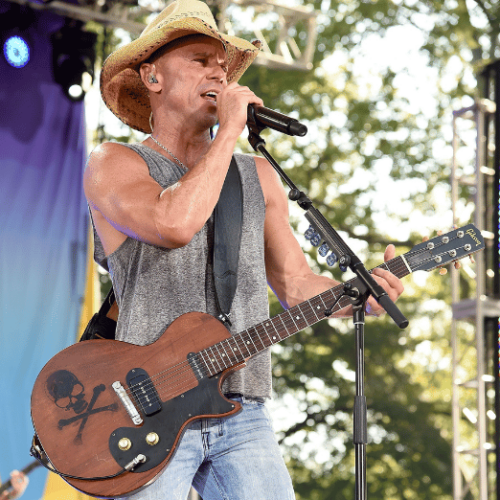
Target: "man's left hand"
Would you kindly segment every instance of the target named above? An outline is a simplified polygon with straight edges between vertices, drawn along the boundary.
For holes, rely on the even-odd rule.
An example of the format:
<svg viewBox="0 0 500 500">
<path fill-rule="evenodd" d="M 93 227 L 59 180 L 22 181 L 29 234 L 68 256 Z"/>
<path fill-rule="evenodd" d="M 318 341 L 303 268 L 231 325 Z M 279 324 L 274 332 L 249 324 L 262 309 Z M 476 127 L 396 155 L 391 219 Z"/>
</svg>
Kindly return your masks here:
<svg viewBox="0 0 500 500">
<path fill-rule="evenodd" d="M 400 279 L 389 271 L 381 268 L 376 268 L 372 271 L 372 275 L 381 287 L 382 286 L 389 296 L 394 303 L 402 293 L 404 289 L 404 287 Z M 378 316 L 386 312 L 377 302 L 373 297 L 370 297 L 367 306 L 367 314 Z M 387 246 L 384 255 L 384 262 L 387 262 L 395 257 L 395 248 L 392 244 Z"/>
</svg>

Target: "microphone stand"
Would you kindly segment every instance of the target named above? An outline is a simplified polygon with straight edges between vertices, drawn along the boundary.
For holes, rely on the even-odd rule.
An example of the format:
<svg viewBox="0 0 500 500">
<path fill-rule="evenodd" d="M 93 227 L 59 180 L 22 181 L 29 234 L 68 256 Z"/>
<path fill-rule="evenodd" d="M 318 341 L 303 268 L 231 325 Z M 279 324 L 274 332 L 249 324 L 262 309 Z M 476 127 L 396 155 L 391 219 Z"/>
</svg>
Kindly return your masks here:
<svg viewBox="0 0 500 500">
<path fill-rule="evenodd" d="M 356 346 L 356 368 L 355 375 L 356 390 L 353 414 L 353 440 L 355 448 L 355 500 L 366 500 L 366 455 L 367 433 L 367 417 L 366 398 L 364 394 L 364 340 L 365 306 L 368 298 L 371 294 L 390 316 L 399 328 L 405 328 L 409 325 L 407 320 L 385 291 L 375 280 L 359 259 L 321 213 L 314 207 L 311 200 L 301 191 L 295 185 L 265 148 L 265 142 L 259 134 L 266 127 L 258 124 L 253 110 L 249 106 L 247 126 L 249 130 L 248 140 L 254 150 L 261 153 L 270 163 L 290 189 L 288 196 L 290 200 L 296 201 L 301 208 L 306 211 L 305 217 L 337 257 L 340 267 L 345 271 L 348 267 L 357 277 L 350 283 L 345 283 L 343 292 L 328 309 L 324 311 L 326 317 L 331 315 L 335 306 L 342 296 L 347 295 L 353 299 L 353 321 L 355 330 Z"/>
</svg>

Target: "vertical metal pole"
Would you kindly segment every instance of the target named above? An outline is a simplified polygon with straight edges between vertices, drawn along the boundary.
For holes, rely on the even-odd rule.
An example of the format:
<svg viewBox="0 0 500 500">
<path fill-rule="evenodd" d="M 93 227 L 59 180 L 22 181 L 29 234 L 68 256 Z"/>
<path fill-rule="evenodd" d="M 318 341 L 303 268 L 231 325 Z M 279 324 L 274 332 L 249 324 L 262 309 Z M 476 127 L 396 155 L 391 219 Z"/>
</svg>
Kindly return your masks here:
<svg viewBox="0 0 500 500">
<path fill-rule="evenodd" d="M 353 423 L 353 439 L 355 450 L 355 500 L 367 500 L 366 467 L 367 425 L 367 415 L 366 398 L 364 392 L 364 326 L 365 316 L 364 312 L 366 303 L 364 299 L 359 301 L 359 298 L 357 303 L 353 305 L 353 319 L 355 331 L 356 366 L 355 375 L 356 391 L 354 404 Z"/>
<path fill-rule="evenodd" d="M 452 449 L 453 485 L 453 500 L 462 500 L 463 496 L 462 490 L 463 486 L 460 465 L 460 455 L 459 451 L 460 441 L 460 404 L 459 400 L 458 371 L 459 356 L 457 334 L 457 321 L 453 316 L 451 324 L 452 369 L 452 426 L 453 430 Z M 456 161 L 458 142 L 457 132 L 456 113 L 453 116 L 453 135 L 452 150 L 453 152 L 451 170 L 451 187 L 453 224 L 458 226 L 458 218 L 456 214 L 458 195 L 458 183 L 456 175 Z M 460 301 L 459 286 L 459 273 L 452 265 L 451 270 L 451 282 L 452 304 L 456 304 Z"/>
<path fill-rule="evenodd" d="M 477 426 L 479 447 L 478 451 L 479 469 L 479 500 L 488 500 L 487 450 L 486 446 L 487 440 L 486 413 L 486 392 L 484 376 L 485 372 L 484 320 L 482 303 L 484 299 L 484 283 L 485 273 L 483 252 L 478 252 L 476 260 L 476 315 L 475 319 L 476 331 L 477 373 L 477 406 L 478 414 Z M 481 168 L 484 164 L 484 114 L 481 104 L 478 104 L 475 111 L 476 129 L 477 133 L 476 144 L 476 183 L 475 206 L 475 224 L 480 229 L 484 227 L 483 215 L 484 209 L 484 188 Z"/>
<path fill-rule="evenodd" d="M 491 79 L 493 79 L 493 95 L 496 105 L 494 117 L 494 154 L 493 167 L 495 171 L 493 189 L 496 193 L 493 197 L 496 208 L 497 217 L 495 223 L 493 224 L 494 240 L 497 246 L 493 248 L 493 269 L 495 273 L 493 287 L 493 294 L 495 298 L 500 298 L 500 61 L 497 60 L 494 64 L 488 67 L 486 75 L 489 88 Z M 493 353 L 494 358 L 493 363 L 495 395 L 495 412 L 496 416 L 495 425 L 496 463 L 496 499 L 500 500 L 500 323 L 497 317 L 496 333 L 493 337 Z M 490 97 L 489 91 L 486 97 Z"/>
</svg>

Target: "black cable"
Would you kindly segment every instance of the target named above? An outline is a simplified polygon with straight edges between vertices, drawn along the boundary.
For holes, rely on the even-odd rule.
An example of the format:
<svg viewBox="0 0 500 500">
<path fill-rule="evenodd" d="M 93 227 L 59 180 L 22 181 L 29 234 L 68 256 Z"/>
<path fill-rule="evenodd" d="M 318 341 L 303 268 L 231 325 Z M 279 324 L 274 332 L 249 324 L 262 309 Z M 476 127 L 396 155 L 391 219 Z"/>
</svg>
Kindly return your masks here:
<svg viewBox="0 0 500 500">
<path fill-rule="evenodd" d="M 33 444 L 30 449 L 30 454 L 44 467 L 48 470 L 62 477 L 74 479 L 90 481 L 99 480 L 109 479 L 114 478 L 128 471 L 124 467 L 122 470 L 115 474 L 107 476 L 95 477 L 85 477 L 75 476 L 68 474 L 63 473 L 54 468 L 52 465 L 48 465 L 36 448 Z"/>
</svg>

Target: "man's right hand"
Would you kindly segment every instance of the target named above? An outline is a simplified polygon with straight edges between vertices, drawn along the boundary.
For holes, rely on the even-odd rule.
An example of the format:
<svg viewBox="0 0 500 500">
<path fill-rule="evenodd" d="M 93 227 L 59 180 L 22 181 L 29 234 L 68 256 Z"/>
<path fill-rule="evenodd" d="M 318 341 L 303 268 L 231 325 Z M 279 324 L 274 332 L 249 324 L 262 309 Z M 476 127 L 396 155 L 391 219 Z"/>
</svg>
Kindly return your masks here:
<svg viewBox="0 0 500 500">
<path fill-rule="evenodd" d="M 249 104 L 255 104 L 259 106 L 264 106 L 263 101 L 257 96 L 247 86 L 241 86 L 235 82 L 232 82 L 217 96 L 217 105 L 220 131 L 230 135 L 234 135 L 235 141 L 245 128 L 247 120 L 247 110 Z"/>
</svg>

